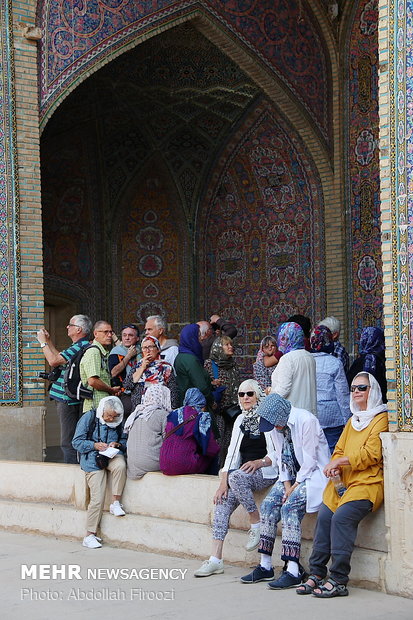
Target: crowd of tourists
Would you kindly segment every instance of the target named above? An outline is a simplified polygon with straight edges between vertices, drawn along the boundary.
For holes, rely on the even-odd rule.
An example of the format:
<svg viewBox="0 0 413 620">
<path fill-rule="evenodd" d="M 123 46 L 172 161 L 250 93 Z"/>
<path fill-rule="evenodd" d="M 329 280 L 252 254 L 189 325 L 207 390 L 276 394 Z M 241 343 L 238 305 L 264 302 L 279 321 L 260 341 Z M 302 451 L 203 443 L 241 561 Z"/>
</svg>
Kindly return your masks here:
<svg viewBox="0 0 413 620">
<path fill-rule="evenodd" d="M 214 314 L 210 320 L 184 326 L 178 340 L 168 338 L 165 318 L 156 315 L 148 317 L 143 336 L 133 322 L 122 327 L 119 341 L 110 324 L 100 320 L 93 326 L 86 315 L 74 315 L 67 327 L 72 346 L 59 353 L 45 328 L 38 331 L 38 340 L 52 371 L 50 395 L 57 403 L 61 427 L 62 449 L 66 463 L 80 462 L 90 491 L 84 547 L 99 548 L 103 544 L 97 534 L 105 500 L 109 471 L 113 499 L 109 510 L 116 518 L 126 515 L 121 500 L 126 478 L 139 479 L 148 472 L 161 471 L 166 475 L 205 473 L 221 476 L 215 496 L 211 555 L 194 574 L 198 578 L 224 573 L 223 548 L 231 514 L 240 505 L 246 510 L 250 525 L 245 548 L 260 553 L 259 564 L 240 580 L 247 585 L 265 581 L 271 589 L 296 588 L 297 594 L 328 598 L 347 595 L 351 558 L 359 522 L 383 502 L 383 464 L 380 433 L 387 430 L 387 392 L 383 330 L 369 326 L 362 331 L 358 356 L 350 366 L 348 354 L 340 341 L 340 322 L 334 317 L 327 317 L 312 329 L 309 318 L 295 314 L 261 341 L 251 375 L 243 380 L 234 354 L 237 326 Z M 305 513 L 318 513 L 308 575 L 300 563 L 301 523 Z M 274 572 L 272 557 L 278 522 L 281 522 L 281 559 L 285 566 L 277 577 Z M 74 394 L 68 366 L 73 376 L 79 375 L 79 390 Z M 267 491 L 261 506 L 257 506 L 254 492 Z"/>
</svg>

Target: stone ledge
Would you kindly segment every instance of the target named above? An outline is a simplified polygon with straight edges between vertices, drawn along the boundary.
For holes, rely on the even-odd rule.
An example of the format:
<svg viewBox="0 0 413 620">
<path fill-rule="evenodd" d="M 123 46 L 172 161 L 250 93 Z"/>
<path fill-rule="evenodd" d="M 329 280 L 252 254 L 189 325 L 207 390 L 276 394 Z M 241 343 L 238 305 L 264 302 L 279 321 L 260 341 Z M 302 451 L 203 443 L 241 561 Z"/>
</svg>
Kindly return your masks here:
<svg viewBox="0 0 413 620">
<path fill-rule="evenodd" d="M 139 480 L 127 480 L 122 501 L 129 516 L 149 517 L 158 519 L 162 522 L 170 521 L 210 527 L 214 511 L 212 499 L 218 484 L 218 477 L 203 475 L 177 476 L 165 476 L 160 472 L 151 472 Z M 44 505 L 54 508 L 86 510 L 88 499 L 88 492 L 84 475 L 79 466 L 49 463 L 9 461 L 0 461 L 0 498 L 7 502 L 25 505 Z M 377 513 L 370 515 L 360 524 L 356 545 L 367 550 L 387 552 L 386 528 L 384 521 L 384 510 L 380 509 Z M 249 530 L 249 524 L 246 513 L 240 506 L 231 517 L 230 527 L 236 530 Z M 316 514 L 305 515 L 302 526 L 302 535 L 304 540 L 312 540 L 316 517 Z M 268 491 L 264 490 L 256 494 L 259 505 Z M 110 497 L 108 488 L 105 505 L 105 510 L 109 509 Z"/>
<path fill-rule="evenodd" d="M 122 518 L 117 518 L 105 512 L 102 518 L 100 531 L 105 543 L 118 548 L 126 548 L 184 557 L 204 559 L 210 555 L 211 539 L 211 530 L 209 525 L 193 523 L 189 526 L 188 522 L 133 514 L 128 514 Z M 79 545 L 84 535 L 85 521 L 85 511 L 59 504 L 53 504 L 0 500 L 0 528 L 17 532 L 31 533 L 75 540 L 74 544 Z M 352 560 L 352 583 L 373 589 L 384 590 L 382 568 L 387 555 L 382 552 L 356 548 Z M 247 538 L 245 531 L 231 529 L 225 541 L 224 552 L 225 561 L 242 566 L 250 566 L 257 562 L 257 552 L 247 553 L 244 548 Z M 303 540 L 302 551 L 302 563 L 307 567 L 312 545 L 310 540 Z M 280 540 L 278 537 L 273 557 L 275 565 L 280 566 Z"/>
</svg>

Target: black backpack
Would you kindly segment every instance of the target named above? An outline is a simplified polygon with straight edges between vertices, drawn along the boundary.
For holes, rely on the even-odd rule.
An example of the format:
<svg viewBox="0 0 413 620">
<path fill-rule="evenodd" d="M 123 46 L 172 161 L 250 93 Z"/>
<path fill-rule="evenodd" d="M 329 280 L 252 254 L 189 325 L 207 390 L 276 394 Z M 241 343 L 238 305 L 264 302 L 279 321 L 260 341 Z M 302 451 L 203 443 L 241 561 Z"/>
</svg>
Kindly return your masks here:
<svg viewBox="0 0 413 620">
<path fill-rule="evenodd" d="M 91 348 L 97 348 L 101 354 L 99 347 L 88 343 L 79 350 L 71 359 L 66 366 L 64 371 L 63 388 L 67 396 L 78 401 L 86 399 L 93 399 L 93 389 L 83 386 L 80 375 L 80 363 L 85 351 Z"/>
</svg>

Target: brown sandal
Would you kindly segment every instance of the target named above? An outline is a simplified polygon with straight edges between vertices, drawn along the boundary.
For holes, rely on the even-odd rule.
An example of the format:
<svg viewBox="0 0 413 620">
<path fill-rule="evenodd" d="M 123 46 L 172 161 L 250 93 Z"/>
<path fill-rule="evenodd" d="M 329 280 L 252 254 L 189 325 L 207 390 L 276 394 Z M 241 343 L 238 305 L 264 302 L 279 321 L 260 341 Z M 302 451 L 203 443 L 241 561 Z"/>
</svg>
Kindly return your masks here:
<svg viewBox="0 0 413 620">
<path fill-rule="evenodd" d="M 296 593 L 300 595 L 305 595 L 312 594 L 314 589 L 322 586 L 324 581 L 325 580 L 314 575 L 310 575 L 307 579 L 306 583 L 302 583 L 297 589 L 296 587 Z M 315 583 L 314 587 L 307 583 L 310 580 L 311 580 Z"/>
</svg>

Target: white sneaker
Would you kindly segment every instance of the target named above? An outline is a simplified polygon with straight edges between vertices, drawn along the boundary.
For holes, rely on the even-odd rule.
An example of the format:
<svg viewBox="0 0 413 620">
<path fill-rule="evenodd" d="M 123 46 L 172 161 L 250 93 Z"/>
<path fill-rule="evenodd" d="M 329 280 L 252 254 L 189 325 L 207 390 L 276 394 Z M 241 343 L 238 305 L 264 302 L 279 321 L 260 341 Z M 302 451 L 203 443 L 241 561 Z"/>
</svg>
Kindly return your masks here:
<svg viewBox="0 0 413 620">
<path fill-rule="evenodd" d="M 224 573 L 224 565 L 222 559 L 217 562 L 216 561 L 208 560 L 204 561 L 202 565 L 199 569 L 194 572 L 194 577 L 204 577 L 209 576 L 215 574 L 220 574 Z"/>
<path fill-rule="evenodd" d="M 94 534 L 90 534 L 83 539 L 82 545 L 89 548 L 98 548 L 102 547 L 102 545 L 100 541 L 102 539 L 98 539 Z"/>
<path fill-rule="evenodd" d="M 116 501 L 111 504 L 110 507 L 110 513 L 114 515 L 119 517 L 121 516 L 125 516 L 125 511 L 124 511 L 122 506 L 119 501 L 116 500 Z"/>
<path fill-rule="evenodd" d="M 251 528 L 249 531 L 247 545 L 246 543 L 245 549 L 248 551 L 252 551 L 256 549 L 259 545 L 260 539 L 260 529 L 259 527 L 257 528 Z"/>
</svg>

